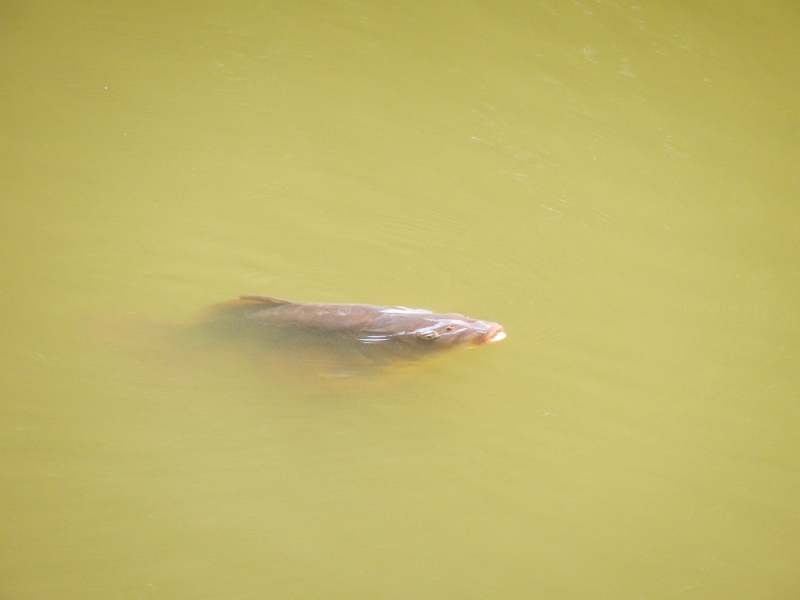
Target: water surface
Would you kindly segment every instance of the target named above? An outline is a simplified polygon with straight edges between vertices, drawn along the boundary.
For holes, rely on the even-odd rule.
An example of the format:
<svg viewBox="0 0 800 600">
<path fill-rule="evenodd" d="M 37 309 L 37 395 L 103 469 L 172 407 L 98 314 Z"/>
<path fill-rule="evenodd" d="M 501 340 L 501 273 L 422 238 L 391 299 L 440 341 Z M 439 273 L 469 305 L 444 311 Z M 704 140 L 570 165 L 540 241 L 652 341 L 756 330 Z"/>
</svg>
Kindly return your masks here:
<svg viewBox="0 0 800 600">
<path fill-rule="evenodd" d="M 9 598 L 703 598 L 791 598 L 800 588 L 799 445 L 800 211 L 798 207 L 800 11 L 793 2 L 709 2 L 700 7 L 664 2 L 502 2 L 486 3 L 245 2 L 180 4 L 26 3 L 0 10 L 0 199 L 0 304 L 3 324 L 0 465 L 0 591 Z M 282 378 L 244 354 L 143 345 L 134 324 L 185 321 L 209 304 L 250 293 L 301 301 L 358 302 L 460 312 L 503 324 L 509 339 L 379 380 Z"/>
</svg>

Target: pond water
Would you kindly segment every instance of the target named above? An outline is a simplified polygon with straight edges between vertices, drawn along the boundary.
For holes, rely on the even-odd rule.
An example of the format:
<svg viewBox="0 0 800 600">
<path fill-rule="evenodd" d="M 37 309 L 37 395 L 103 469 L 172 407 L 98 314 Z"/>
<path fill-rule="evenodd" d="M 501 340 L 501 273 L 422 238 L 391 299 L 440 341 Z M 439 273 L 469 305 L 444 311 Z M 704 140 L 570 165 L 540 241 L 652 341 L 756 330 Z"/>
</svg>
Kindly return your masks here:
<svg viewBox="0 0 800 600">
<path fill-rule="evenodd" d="M 800 167 L 800 10 L 795 2 L 520 2 L 354 2 L 8 3 L 0 11 L 0 311 L 3 327 L 0 397 L 0 594 L 5 598 L 695 598 L 710 599 L 791 598 L 800 591 Z M 457 312 L 503 324 L 508 339 L 415 368 L 372 377 L 314 378 L 293 367 L 267 368 L 247 353 L 173 346 L 141 333 L 151 325 L 188 322 L 204 307 L 242 294 L 261 294 L 308 302 L 353 302 Z"/>
</svg>

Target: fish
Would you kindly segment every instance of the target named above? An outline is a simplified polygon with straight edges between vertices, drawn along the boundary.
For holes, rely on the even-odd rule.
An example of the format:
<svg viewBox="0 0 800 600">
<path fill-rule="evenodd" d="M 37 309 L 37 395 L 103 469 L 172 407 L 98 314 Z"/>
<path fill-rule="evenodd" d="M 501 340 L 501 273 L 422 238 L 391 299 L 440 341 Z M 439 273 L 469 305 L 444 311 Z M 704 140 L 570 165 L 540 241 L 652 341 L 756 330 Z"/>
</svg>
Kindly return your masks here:
<svg viewBox="0 0 800 600">
<path fill-rule="evenodd" d="M 468 349 L 495 343 L 507 337 L 503 327 L 495 322 L 473 319 L 459 313 L 437 313 L 427 310 L 364 304 L 300 303 L 261 295 L 244 295 L 237 299 L 213 305 L 203 313 L 198 324 L 218 340 L 245 342 L 252 348 L 293 353 L 300 358 L 323 355 L 336 358 L 336 364 L 355 371 L 366 366 L 380 367 L 418 361 L 457 349 Z"/>
</svg>

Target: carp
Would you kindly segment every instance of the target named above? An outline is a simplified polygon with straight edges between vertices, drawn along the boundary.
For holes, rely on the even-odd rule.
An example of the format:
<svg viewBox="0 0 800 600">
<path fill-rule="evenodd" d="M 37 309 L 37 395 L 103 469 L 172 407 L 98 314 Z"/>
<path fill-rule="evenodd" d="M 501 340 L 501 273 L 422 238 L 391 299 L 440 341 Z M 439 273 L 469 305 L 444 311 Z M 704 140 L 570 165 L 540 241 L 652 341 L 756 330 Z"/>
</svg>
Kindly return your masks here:
<svg viewBox="0 0 800 600">
<path fill-rule="evenodd" d="M 321 354 L 338 357 L 338 362 L 361 366 L 385 366 L 435 356 L 456 348 L 472 348 L 499 341 L 507 337 L 502 327 L 494 322 L 473 319 L 458 313 L 437 314 L 427 310 L 359 304 L 297 303 L 266 296 L 245 295 L 235 300 L 214 305 L 205 311 L 197 325 L 209 332 L 218 340 L 245 340 L 253 348 L 257 349 L 299 352 L 301 357 Z"/>
</svg>

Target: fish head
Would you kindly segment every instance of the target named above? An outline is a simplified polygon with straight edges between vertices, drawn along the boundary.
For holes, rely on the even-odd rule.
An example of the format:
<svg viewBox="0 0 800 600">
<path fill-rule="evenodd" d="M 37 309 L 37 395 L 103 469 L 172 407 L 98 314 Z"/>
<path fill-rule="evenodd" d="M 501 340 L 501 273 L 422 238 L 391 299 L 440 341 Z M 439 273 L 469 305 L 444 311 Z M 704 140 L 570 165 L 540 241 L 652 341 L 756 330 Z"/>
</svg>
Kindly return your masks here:
<svg viewBox="0 0 800 600">
<path fill-rule="evenodd" d="M 506 337 L 502 327 L 494 322 L 473 319 L 457 313 L 439 315 L 428 315 L 420 326 L 409 333 L 416 344 L 429 347 L 433 350 L 442 350 L 459 347 L 470 348 L 500 341 Z"/>
</svg>

